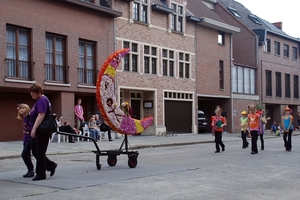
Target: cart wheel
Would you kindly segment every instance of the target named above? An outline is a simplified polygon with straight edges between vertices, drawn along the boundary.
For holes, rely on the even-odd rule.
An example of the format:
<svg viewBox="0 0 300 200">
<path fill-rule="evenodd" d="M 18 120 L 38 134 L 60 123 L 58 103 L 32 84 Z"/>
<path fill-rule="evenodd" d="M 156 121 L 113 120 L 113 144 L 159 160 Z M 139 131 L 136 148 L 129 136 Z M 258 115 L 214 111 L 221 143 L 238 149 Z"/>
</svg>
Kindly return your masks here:
<svg viewBox="0 0 300 200">
<path fill-rule="evenodd" d="M 99 164 L 97 164 L 97 170 L 100 170 L 101 169 L 101 165 Z"/>
<path fill-rule="evenodd" d="M 117 163 L 117 157 L 115 156 L 108 156 L 107 161 L 108 165 L 111 166 L 115 166 Z"/>
<path fill-rule="evenodd" d="M 130 156 L 128 160 L 128 166 L 131 168 L 135 168 L 137 165 L 137 157 L 135 156 Z"/>
</svg>

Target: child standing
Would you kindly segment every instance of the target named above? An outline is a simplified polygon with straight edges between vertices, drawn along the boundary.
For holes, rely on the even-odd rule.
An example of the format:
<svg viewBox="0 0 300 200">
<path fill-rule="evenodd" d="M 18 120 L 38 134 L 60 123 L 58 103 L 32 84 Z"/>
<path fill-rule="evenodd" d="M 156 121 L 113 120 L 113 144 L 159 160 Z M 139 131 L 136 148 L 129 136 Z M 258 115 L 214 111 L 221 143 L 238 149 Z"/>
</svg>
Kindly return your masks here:
<svg viewBox="0 0 300 200">
<path fill-rule="evenodd" d="M 242 117 L 240 119 L 241 133 L 241 137 L 243 142 L 242 147 L 243 149 L 248 147 L 249 144 L 246 138 L 248 134 L 247 126 L 248 122 L 247 113 L 248 112 L 244 111 L 240 114 L 242 114 Z"/>
<path fill-rule="evenodd" d="M 258 153 L 257 144 L 258 134 L 260 119 L 260 115 L 255 112 L 256 110 L 256 106 L 254 105 L 248 105 L 248 109 L 250 113 L 248 115 L 248 124 L 249 130 L 251 133 L 251 154 L 256 154 Z"/>
<path fill-rule="evenodd" d="M 29 178 L 34 176 L 34 167 L 31 158 L 31 138 L 30 133 L 31 131 L 29 125 L 29 117 L 30 107 L 26 104 L 20 104 L 17 109 L 18 109 L 18 112 L 17 119 L 22 120 L 23 120 L 23 150 L 21 155 L 24 162 L 27 168 L 27 173 L 22 176 L 25 178 Z"/>
<path fill-rule="evenodd" d="M 291 141 L 291 137 L 293 130 L 293 124 L 292 126 L 293 121 L 293 117 L 294 116 L 290 115 L 290 108 L 286 107 L 284 111 L 285 111 L 285 115 L 282 118 L 284 130 L 283 129 L 283 134 L 284 146 L 286 149 L 286 151 L 291 151 L 292 147 Z"/>
</svg>

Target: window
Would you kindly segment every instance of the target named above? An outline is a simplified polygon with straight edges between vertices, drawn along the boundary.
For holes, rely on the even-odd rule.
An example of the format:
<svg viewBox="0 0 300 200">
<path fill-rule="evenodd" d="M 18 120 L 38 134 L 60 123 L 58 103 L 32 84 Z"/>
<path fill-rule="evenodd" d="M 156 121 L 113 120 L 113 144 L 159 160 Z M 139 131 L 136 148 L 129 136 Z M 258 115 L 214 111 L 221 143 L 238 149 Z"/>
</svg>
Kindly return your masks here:
<svg viewBox="0 0 300 200">
<path fill-rule="evenodd" d="M 297 60 L 298 58 L 298 52 L 296 47 L 292 47 L 293 52 L 292 52 L 293 54 L 292 57 L 293 55 L 292 59 Z"/>
<path fill-rule="evenodd" d="M 255 23 L 261 25 L 262 23 L 258 17 L 254 15 L 249 14 L 249 18 Z"/>
<path fill-rule="evenodd" d="M 255 69 L 248 68 L 237 66 L 233 66 L 232 69 L 232 89 L 234 93 L 255 94 Z"/>
<path fill-rule="evenodd" d="M 276 55 L 280 55 L 280 43 L 275 41 L 274 44 L 274 54 Z"/>
<path fill-rule="evenodd" d="M 148 23 L 148 11 L 149 13 L 148 8 L 149 10 L 148 0 L 134 0 L 133 7 L 133 19 L 140 22 L 147 23 Z"/>
<path fill-rule="evenodd" d="M 285 44 L 284 43 L 283 49 L 284 57 L 287 57 L 288 59 L 289 55 L 289 45 Z"/>
<path fill-rule="evenodd" d="M 242 17 L 239 12 L 235 9 L 230 7 L 228 7 L 228 9 L 235 17 L 242 18 Z"/>
<path fill-rule="evenodd" d="M 266 70 L 266 96 L 270 96 L 271 98 L 272 94 L 272 72 L 270 70 Z"/>
<path fill-rule="evenodd" d="M 286 98 L 290 98 L 291 96 L 290 85 L 291 87 L 290 82 L 290 74 L 285 74 L 285 96 Z"/>
<path fill-rule="evenodd" d="M 270 53 L 271 53 L 271 43 L 270 39 L 266 39 L 266 42 L 264 46 L 264 51 Z"/>
<path fill-rule="evenodd" d="M 130 48 L 130 53 L 125 56 L 124 59 L 124 71 L 138 72 L 138 56 L 139 55 L 138 50 L 138 45 L 137 43 L 125 42 L 123 44 L 124 49 L 125 48 Z"/>
<path fill-rule="evenodd" d="M 165 76 L 169 76 L 173 77 L 174 75 L 174 51 L 163 49 L 162 52 L 162 59 L 163 67 L 162 65 L 163 75 Z"/>
<path fill-rule="evenodd" d="M 95 65 L 95 43 L 81 40 L 80 42 L 79 40 L 79 83 L 83 83 L 95 85 L 97 73 Z"/>
<path fill-rule="evenodd" d="M 220 60 L 219 63 L 219 85 L 220 89 L 224 89 L 224 62 Z"/>
<path fill-rule="evenodd" d="M 224 45 L 225 43 L 224 32 L 219 31 L 218 34 L 218 44 Z"/>
<path fill-rule="evenodd" d="M 180 53 L 179 54 L 179 77 L 182 78 L 190 78 L 190 54 Z"/>
<path fill-rule="evenodd" d="M 294 75 L 294 98 L 299 99 L 299 76 L 298 75 Z"/>
<path fill-rule="evenodd" d="M 46 35 L 46 61 L 45 65 L 46 71 L 46 80 L 51 81 L 65 82 L 66 80 L 66 58 L 65 43 L 66 45 L 65 37 L 57 35 L 47 34 Z"/>
<path fill-rule="evenodd" d="M 156 47 L 144 46 L 144 73 L 158 74 L 157 73 L 157 49 Z"/>
<path fill-rule="evenodd" d="M 33 65 L 33 63 L 30 63 L 30 31 L 27 29 L 18 28 L 14 27 L 7 27 L 6 30 L 6 57 L 7 77 L 19 78 L 21 79 L 30 80 L 30 76 L 31 68 Z"/>
<path fill-rule="evenodd" d="M 281 73 L 280 72 L 276 72 L 276 97 L 281 97 L 282 96 L 281 91 Z"/>
<path fill-rule="evenodd" d="M 171 8 L 173 11 L 171 18 L 171 28 L 173 31 L 182 32 L 183 32 L 183 20 L 184 16 L 183 13 L 183 6 L 182 6 L 172 3 L 171 6 Z"/>
</svg>

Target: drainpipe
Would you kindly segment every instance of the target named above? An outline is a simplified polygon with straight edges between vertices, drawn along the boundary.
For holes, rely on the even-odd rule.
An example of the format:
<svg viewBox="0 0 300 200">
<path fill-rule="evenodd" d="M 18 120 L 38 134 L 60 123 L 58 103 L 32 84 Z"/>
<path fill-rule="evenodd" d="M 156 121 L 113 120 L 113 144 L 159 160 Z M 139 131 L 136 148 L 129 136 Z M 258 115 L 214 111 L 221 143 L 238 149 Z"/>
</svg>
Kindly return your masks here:
<svg viewBox="0 0 300 200">
<path fill-rule="evenodd" d="M 196 115 L 196 120 L 194 120 L 194 124 L 196 122 L 195 126 L 193 126 L 197 129 L 195 130 L 194 131 L 195 135 L 197 132 L 199 135 L 198 120 L 198 97 L 197 93 L 198 95 L 197 86 L 197 79 L 198 75 L 197 74 L 197 66 L 198 68 L 197 63 L 197 29 L 198 25 L 199 24 L 195 23 L 195 40 L 194 44 L 195 54 L 195 76 L 196 74 L 195 79 L 195 96 L 194 98 L 196 102 L 195 105 L 196 105 L 196 109 L 193 110 L 196 110 L 194 114 L 195 117 Z"/>
<path fill-rule="evenodd" d="M 235 132 L 234 131 L 234 121 L 233 112 L 234 114 L 233 110 L 234 112 L 233 103 L 233 94 L 232 85 L 233 87 L 232 83 L 233 85 L 232 80 L 232 67 L 233 63 L 232 60 L 233 62 L 232 53 L 232 42 L 233 44 L 232 39 L 232 32 L 230 35 L 230 81 L 231 79 L 230 85 L 231 83 L 230 92 L 230 102 L 231 106 L 230 104 L 231 110 L 231 133 Z"/>
</svg>

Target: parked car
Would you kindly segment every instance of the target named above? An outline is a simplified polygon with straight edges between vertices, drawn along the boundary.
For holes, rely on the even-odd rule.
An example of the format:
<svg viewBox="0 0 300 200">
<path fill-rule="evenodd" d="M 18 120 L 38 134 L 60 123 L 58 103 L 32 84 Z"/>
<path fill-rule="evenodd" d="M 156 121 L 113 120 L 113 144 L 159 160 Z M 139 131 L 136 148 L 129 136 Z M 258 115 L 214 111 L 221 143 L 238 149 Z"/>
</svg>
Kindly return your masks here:
<svg viewBox="0 0 300 200">
<path fill-rule="evenodd" d="M 200 132 L 202 133 L 206 131 L 208 129 L 209 125 L 209 121 L 207 117 L 204 112 L 205 111 L 199 110 L 198 111 L 198 129 L 200 134 Z"/>
</svg>

